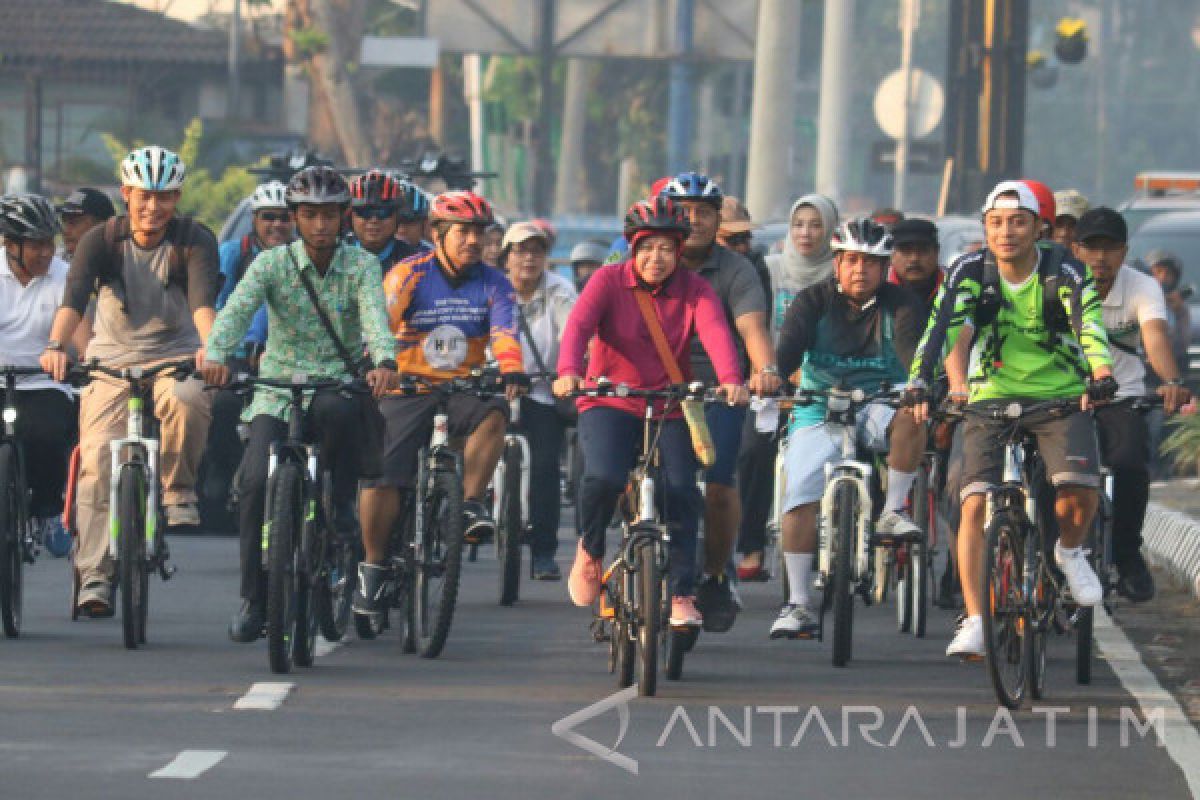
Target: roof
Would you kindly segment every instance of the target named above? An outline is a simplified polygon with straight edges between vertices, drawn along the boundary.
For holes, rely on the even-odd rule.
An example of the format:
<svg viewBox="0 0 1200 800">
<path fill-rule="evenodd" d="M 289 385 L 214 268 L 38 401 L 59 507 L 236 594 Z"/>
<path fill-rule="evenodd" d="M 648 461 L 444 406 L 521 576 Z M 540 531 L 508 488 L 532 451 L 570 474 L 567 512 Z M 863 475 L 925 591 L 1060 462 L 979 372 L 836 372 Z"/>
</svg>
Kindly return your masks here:
<svg viewBox="0 0 1200 800">
<path fill-rule="evenodd" d="M 222 65 L 227 58 L 228 34 L 219 30 L 200 28 L 158 13 L 107 0 L 3 0 L 0 4 L 0 66 L 50 66 L 63 67 L 98 63 L 118 65 L 157 63 L 180 65 Z"/>
</svg>

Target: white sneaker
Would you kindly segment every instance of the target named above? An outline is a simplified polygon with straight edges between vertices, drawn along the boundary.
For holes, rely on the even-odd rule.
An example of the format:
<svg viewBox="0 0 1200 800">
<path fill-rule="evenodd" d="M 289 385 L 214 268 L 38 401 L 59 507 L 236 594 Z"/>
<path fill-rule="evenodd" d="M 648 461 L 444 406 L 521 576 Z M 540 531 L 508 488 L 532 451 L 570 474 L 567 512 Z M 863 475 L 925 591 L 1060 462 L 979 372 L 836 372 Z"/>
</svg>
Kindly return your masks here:
<svg viewBox="0 0 1200 800">
<path fill-rule="evenodd" d="M 787 638 L 811 638 L 815 636 L 819 628 L 819 623 L 815 616 L 806 606 L 788 603 L 783 605 L 777 618 L 770 629 L 770 639 Z"/>
<path fill-rule="evenodd" d="M 876 533 L 888 536 L 902 538 L 915 538 L 920 536 L 921 530 L 911 519 L 907 513 L 899 510 L 891 510 L 883 512 L 880 517 L 875 527 Z"/>
<path fill-rule="evenodd" d="M 1098 605 L 1103 600 L 1103 589 L 1097 576 L 1087 559 L 1084 551 L 1078 548 L 1071 554 L 1066 556 L 1056 544 L 1055 551 L 1055 562 L 1066 577 L 1073 600 L 1080 606 L 1087 607 Z"/>
<path fill-rule="evenodd" d="M 975 656 L 982 657 L 986 654 L 982 616 L 968 616 L 963 619 L 946 650 L 946 656 L 953 656 L 968 657 Z"/>
</svg>

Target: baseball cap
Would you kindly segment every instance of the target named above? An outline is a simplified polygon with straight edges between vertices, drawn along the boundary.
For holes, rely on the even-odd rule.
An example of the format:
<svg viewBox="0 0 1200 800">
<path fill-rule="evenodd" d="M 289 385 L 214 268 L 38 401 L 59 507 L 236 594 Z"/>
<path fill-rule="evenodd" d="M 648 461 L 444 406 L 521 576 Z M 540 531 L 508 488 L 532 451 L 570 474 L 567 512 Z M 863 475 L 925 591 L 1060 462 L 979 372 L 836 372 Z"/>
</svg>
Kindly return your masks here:
<svg viewBox="0 0 1200 800">
<path fill-rule="evenodd" d="M 95 188 L 83 187 L 72 192 L 56 210 L 61 214 L 87 214 L 101 220 L 106 220 L 116 214 L 115 208 L 110 198 L 103 192 Z"/>
<path fill-rule="evenodd" d="M 507 230 L 502 241 L 502 247 L 506 248 L 533 238 L 540 238 L 549 245 L 549 237 L 544 228 L 530 221 L 516 223 Z"/>
<path fill-rule="evenodd" d="M 1071 217 L 1078 221 L 1090 207 L 1089 200 L 1076 189 L 1065 189 L 1054 193 L 1058 217 L 1066 216 Z"/>
<path fill-rule="evenodd" d="M 1105 237 L 1121 243 L 1128 242 L 1128 230 L 1126 222 L 1120 213 L 1110 208 L 1104 207 L 1096 207 L 1086 212 L 1081 216 L 1076 224 L 1075 236 L 1078 241 L 1082 242 L 1094 237 Z"/>
<path fill-rule="evenodd" d="M 1036 197 L 1033 192 L 1024 182 L 1016 180 L 1001 181 L 989 194 L 982 209 L 983 214 L 995 209 L 1022 209 L 1030 211 L 1037 217 L 1040 213 L 1040 207 Z M 1016 199 L 1005 196 L 1010 194 L 1016 194 Z"/>
<path fill-rule="evenodd" d="M 894 225 L 891 230 L 895 246 L 910 244 L 921 244 L 938 245 L 938 229 L 932 221 L 919 218 L 905 218 Z"/>
<path fill-rule="evenodd" d="M 726 235 L 752 232 L 757 227 L 753 222 L 749 212 L 738 198 L 727 195 L 722 199 L 722 206 L 720 211 L 721 217 L 719 232 Z"/>
</svg>

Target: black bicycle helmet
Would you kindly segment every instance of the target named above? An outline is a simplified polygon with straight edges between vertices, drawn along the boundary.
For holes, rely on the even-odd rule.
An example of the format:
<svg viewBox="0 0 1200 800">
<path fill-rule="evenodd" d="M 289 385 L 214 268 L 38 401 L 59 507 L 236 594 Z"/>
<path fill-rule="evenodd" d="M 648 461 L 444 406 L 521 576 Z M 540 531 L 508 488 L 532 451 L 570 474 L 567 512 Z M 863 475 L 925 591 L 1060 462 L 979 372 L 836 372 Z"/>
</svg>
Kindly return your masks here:
<svg viewBox="0 0 1200 800">
<path fill-rule="evenodd" d="M 0 198 L 0 234 L 9 239 L 20 240 L 44 240 L 54 238 L 61 230 L 60 222 L 53 206 L 46 198 L 35 194 L 13 194 Z"/>
<path fill-rule="evenodd" d="M 692 230 L 684 210 L 669 197 L 661 195 L 650 199 L 636 202 L 628 208 L 624 222 L 624 237 L 632 243 L 634 235 L 642 232 L 665 233 L 687 237 Z"/>
<path fill-rule="evenodd" d="M 310 166 L 295 174 L 287 184 L 286 201 L 290 208 L 302 204 L 334 204 L 345 205 L 350 203 L 351 197 L 347 182 L 336 170 L 327 166 Z"/>
</svg>

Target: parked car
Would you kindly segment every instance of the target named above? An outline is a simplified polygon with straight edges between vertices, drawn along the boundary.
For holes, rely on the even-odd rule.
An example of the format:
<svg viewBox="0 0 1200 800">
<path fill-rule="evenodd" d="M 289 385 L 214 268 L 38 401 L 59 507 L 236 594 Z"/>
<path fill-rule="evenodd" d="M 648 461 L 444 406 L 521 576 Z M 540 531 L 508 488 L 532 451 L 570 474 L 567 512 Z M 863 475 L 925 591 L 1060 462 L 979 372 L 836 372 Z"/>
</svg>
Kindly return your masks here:
<svg viewBox="0 0 1200 800">
<path fill-rule="evenodd" d="M 1155 216 L 1144 223 L 1131 238 L 1127 262 L 1144 270 L 1149 267 L 1145 260 L 1147 254 L 1155 250 L 1166 250 L 1178 257 L 1182 263 L 1183 271 L 1180 283 L 1184 290 L 1192 295 L 1189 300 L 1192 324 L 1189 352 L 1188 377 L 1190 383 L 1200 383 L 1200 298 L 1195 295 L 1195 288 L 1200 285 L 1200 210 L 1194 211 L 1166 213 Z"/>
<path fill-rule="evenodd" d="M 1135 177 L 1135 194 L 1117 208 L 1124 216 L 1131 232 L 1135 233 L 1150 220 L 1162 214 L 1184 211 L 1200 211 L 1200 172 L 1142 172 Z"/>
</svg>

